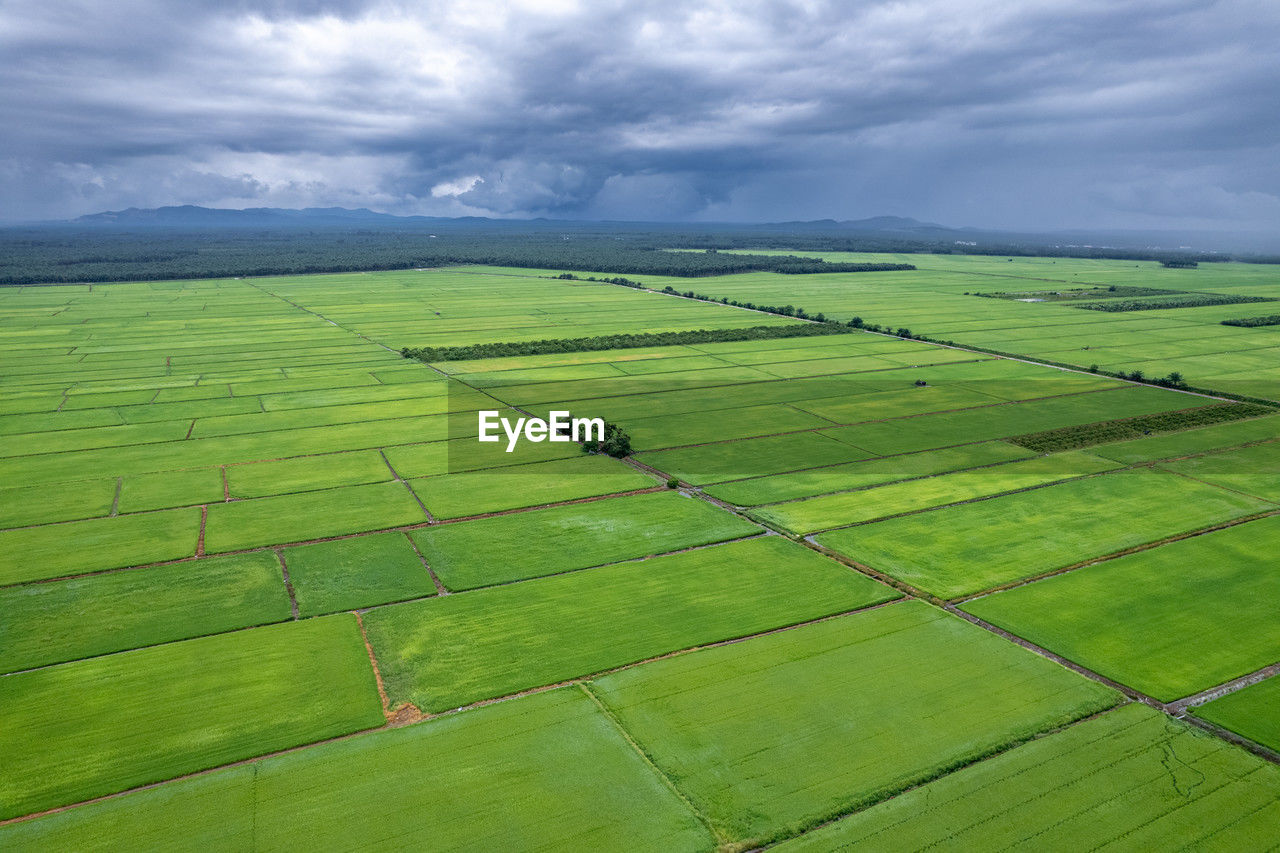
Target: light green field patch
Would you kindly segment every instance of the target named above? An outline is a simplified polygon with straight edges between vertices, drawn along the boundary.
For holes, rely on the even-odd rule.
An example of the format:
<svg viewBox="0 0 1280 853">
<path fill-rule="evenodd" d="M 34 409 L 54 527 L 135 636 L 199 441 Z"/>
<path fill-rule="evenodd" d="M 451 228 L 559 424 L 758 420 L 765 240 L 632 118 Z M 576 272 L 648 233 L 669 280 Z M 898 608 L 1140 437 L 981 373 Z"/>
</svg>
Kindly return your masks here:
<svg viewBox="0 0 1280 853">
<path fill-rule="evenodd" d="M 1259 555 L 1280 552 L 1280 517 L 1273 516 L 1171 543 L 967 602 L 963 609 L 1104 675 L 1166 702 L 1185 697 L 1280 660 L 1280 623 L 1276 621 L 1274 603 L 1280 599 L 1280 573 L 1260 566 Z"/>
<path fill-rule="evenodd" d="M 427 517 L 404 483 L 387 482 L 214 504 L 209 507 L 205 543 L 206 552 L 213 553 L 365 532 L 425 522 Z"/>
<path fill-rule="evenodd" d="M 49 432 L 25 433 L 8 437 L 0 447 L 0 457 L 13 457 L 122 446 L 177 441 L 184 439 L 190 427 L 189 422 L 166 422 L 157 423 L 60 430 Z"/>
<path fill-rule="evenodd" d="M 562 572 L 758 534 L 759 528 L 708 503 L 674 492 L 662 492 L 615 498 L 419 529 L 410 534 L 434 571 L 449 589 L 467 589 Z"/>
<path fill-rule="evenodd" d="M 284 549 L 283 553 L 301 617 L 362 608 L 436 594 L 434 583 L 407 538 L 402 533 L 383 533 L 318 543 Z"/>
<path fill-rule="evenodd" d="M 1273 750 L 1280 750 L 1280 677 L 1274 676 L 1193 709 L 1195 715 L 1242 735 Z"/>
<path fill-rule="evenodd" d="M 134 424 L 173 420 L 181 420 L 188 424 L 193 419 L 258 412 L 262 411 L 257 397 L 237 397 L 235 398 L 223 398 L 201 399 L 123 407 L 118 410 L 124 422 Z"/>
<path fill-rule="evenodd" d="M 277 750 L 383 724 L 383 717 L 370 665 L 354 617 L 344 616 L 267 627 L 169 644 L 0 677 L 0 753 L 5 754 L 7 771 L 0 779 L 0 817 L 7 818 L 80 801 Z"/>
<path fill-rule="evenodd" d="M 13 671 L 289 619 L 291 611 L 279 564 L 273 554 L 253 553 L 101 574 L 49 583 L 0 588 L 0 657 L 0 673 Z"/>
<path fill-rule="evenodd" d="M 607 362 L 576 365 L 532 367 L 479 372 L 455 373 L 453 377 L 460 381 L 478 388 L 489 388 L 537 382 L 562 381 L 597 378 L 615 378 L 626 374 Z"/>
<path fill-rule="evenodd" d="M 906 382 L 903 390 L 890 390 L 858 396 L 851 400 L 832 398 L 799 401 L 793 404 L 797 408 L 814 413 L 835 423 L 849 424 L 908 415 L 1001 404 L 1003 400 L 968 388 L 956 386 L 934 386 L 912 387 Z"/>
<path fill-rule="evenodd" d="M 1128 849 L 1260 849 L 1268 845 L 1280 823 L 1280 769 L 1136 702 L 978 763 L 778 846 L 780 853 L 858 849 L 1015 849 L 1031 846 L 1041 850 L 1100 849 L 1116 843 Z"/>
<path fill-rule="evenodd" d="M 114 502 L 118 482 L 111 479 L 94 479 L 68 483 L 39 486 L 18 486 L 0 489 L 0 529 L 75 520 L 109 515 Z"/>
<path fill-rule="evenodd" d="M 711 485 L 704 489 L 708 494 L 741 506 L 752 506 L 883 484 L 895 481 L 946 473 L 953 470 L 1024 459 L 1033 455 L 1032 451 L 1002 442 L 987 442 L 978 444 L 896 456 L 869 459 L 822 468 Z"/>
<path fill-rule="evenodd" d="M 262 406 L 265 411 L 276 411 L 345 405 L 359 403 L 368 403 L 417 397 L 439 396 L 448 393 L 451 387 L 448 382 L 439 380 L 414 383 L 401 383 L 389 386 L 382 385 L 286 392 L 261 396 Z"/>
<path fill-rule="evenodd" d="M 31 432 L 47 432 L 70 429 L 120 425 L 125 421 L 112 409 L 85 409 L 0 416 L 0 435 L 7 435 Z"/>
<path fill-rule="evenodd" d="M 1161 464 L 1161 468 L 1226 488 L 1242 492 L 1274 502 L 1280 501 L 1280 442 L 1268 442 L 1234 450 Z"/>
<path fill-rule="evenodd" d="M 356 452 L 310 456 L 230 466 L 226 469 L 230 493 L 233 498 L 252 498 L 345 486 L 384 482 L 393 479 L 392 473 L 378 451 Z"/>
<path fill-rule="evenodd" d="M 0 531 L 0 585 L 67 576 L 183 558 L 195 554 L 200 524 L 200 511 L 193 508 L 71 522 Z"/>
<path fill-rule="evenodd" d="M 477 709 L 418 725 L 369 734 L 154 788 L 0 829 L 0 845 L 15 851 L 60 849 L 91 851 L 193 848 L 209 851 L 342 848 L 354 839 L 376 840 L 399 849 L 552 849 L 567 845 L 581 849 L 699 851 L 715 845 L 710 833 L 621 736 L 609 720 L 575 687 Z M 431 799 L 429 820 L 423 817 L 423 791 L 450 792 Z"/>
<path fill-rule="evenodd" d="M 1138 470 L 1117 472 L 823 534 L 817 540 L 835 550 L 936 595 L 947 598 L 972 594 L 998 585 L 1110 554 L 1124 549 L 1272 508 L 1270 504 L 1163 472 Z"/>
<path fill-rule="evenodd" d="M 950 473 L 865 489 L 810 498 L 763 507 L 754 511 L 753 515 L 769 523 L 803 534 L 931 508 L 939 506 L 1037 486 L 1114 469 L 1121 465 L 1077 450 L 1045 457 L 1025 459 L 973 470 Z"/>
<path fill-rule="evenodd" d="M 676 650 L 745 635 L 890 600 L 898 593 L 784 538 L 771 536 L 403 605 L 376 609 L 364 618 L 392 704 L 405 700 L 426 711 L 439 711 L 620 666 Z"/>
<path fill-rule="evenodd" d="M 118 508 L 121 513 L 145 512 L 151 510 L 218 502 L 224 499 L 224 491 L 221 470 L 214 468 L 203 468 L 126 475 L 122 481 Z"/>
<path fill-rule="evenodd" d="M 435 517 L 447 519 L 648 488 L 656 485 L 654 479 L 608 456 L 596 455 L 580 455 L 573 458 L 475 471 L 467 471 L 411 480 L 411 487 Z"/>
<path fill-rule="evenodd" d="M 600 678 L 591 686 L 642 747 L 729 838 L 753 844 L 791 833 L 932 778 L 949 768 L 1115 704 L 1120 695 L 942 611 L 919 602 L 906 602 L 665 660 Z"/>
</svg>

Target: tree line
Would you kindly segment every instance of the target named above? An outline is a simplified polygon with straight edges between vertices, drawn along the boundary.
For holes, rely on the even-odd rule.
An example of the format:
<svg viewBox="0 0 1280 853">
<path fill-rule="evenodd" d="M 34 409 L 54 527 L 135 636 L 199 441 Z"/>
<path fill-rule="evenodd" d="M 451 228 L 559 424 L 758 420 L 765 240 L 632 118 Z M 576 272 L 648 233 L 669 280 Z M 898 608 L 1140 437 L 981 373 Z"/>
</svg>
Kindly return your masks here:
<svg viewBox="0 0 1280 853">
<path fill-rule="evenodd" d="M 820 336 L 853 332 L 851 327 L 829 323 L 807 323 L 792 325 L 766 325 L 740 328 L 704 329 L 650 333 L 621 334 L 589 337 L 489 343 L 443 347 L 405 347 L 400 350 L 402 356 L 428 362 L 454 361 L 501 357 L 594 351 L 689 344 Z"/>
<path fill-rule="evenodd" d="M 565 270 L 590 270 L 602 273 L 696 277 L 760 271 L 799 274 L 915 269 L 911 264 L 839 263 L 798 256 L 665 251 L 666 239 L 634 235 L 460 232 L 437 235 L 405 229 L 213 229 L 195 232 L 166 229 L 128 231 L 51 229 L 0 229 L 0 284 L 62 283 L 259 276 L 409 269 L 456 265 L 484 265 Z"/>
</svg>

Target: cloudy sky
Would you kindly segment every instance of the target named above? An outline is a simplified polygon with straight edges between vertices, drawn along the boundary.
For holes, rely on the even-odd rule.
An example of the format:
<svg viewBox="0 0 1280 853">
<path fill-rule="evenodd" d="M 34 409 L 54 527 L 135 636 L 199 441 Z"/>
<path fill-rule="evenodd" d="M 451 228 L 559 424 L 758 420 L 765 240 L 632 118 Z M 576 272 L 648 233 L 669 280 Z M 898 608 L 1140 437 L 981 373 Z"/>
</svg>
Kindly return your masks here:
<svg viewBox="0 0 1280 853">
<path fill-rule="evenodd" d="M 518 217 L 750 221 L 906 215 L 947 224 L 1018 228 L 1101 227 L 1205 227 L 1237 230 L 1280 229 L 1280 4 L 1274 0 L 780 0 L 756 2 L 630 2 L 547 0 L 407 3 L 309 0 L 0 0 L 0 220 L 58 218 L 131 206 L 346 206 L 400 213 Z"/>
</svg>

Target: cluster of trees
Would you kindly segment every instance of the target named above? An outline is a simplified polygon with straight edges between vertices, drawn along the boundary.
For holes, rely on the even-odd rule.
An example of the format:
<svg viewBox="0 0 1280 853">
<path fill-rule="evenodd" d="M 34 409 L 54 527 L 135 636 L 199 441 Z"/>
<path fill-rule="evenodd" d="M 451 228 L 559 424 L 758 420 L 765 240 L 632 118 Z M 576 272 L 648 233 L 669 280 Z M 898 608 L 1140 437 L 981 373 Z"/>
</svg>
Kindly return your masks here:
<svg viewBox="0 0 1280 853">
<path fill-rule="evenodd" d="M 841 325 L 808 323 L 793 325 L 691 330 L 651 333 L 622 334 L 576 338 L 487 343 L 452 347 L 405 347 L 401 349 L 401 356 L 428 362 L 455 361 L 498 357 L 593 351 L 687 344 L 818 336 L 846 333 L 849 329 Z"/>
<path fill-rule="evenodd" d="M 1088 371 L 1092 373 L 1146 384 L 1179 389 L 1186 389 L 1187 385 L 1179 371 L 1173 371 L 1163 377 L 1146 377 L 1143 370 L 1137 369 L 1128 372 L 1120 371 L 1109 371 L 1100 369 L 1097 364 L 1092 364 Z"/>
<path fill-rule="evenodd" d="M 1050 453 L 1141 437 L 1145 435 L 1175 431 L 1265 415 L 1275 413 L 1275 408 L 1249 403 L 1232 403 L 1181 411 L 1167 412 L 1124 419 L 1061 428 L 1013 437 L 1007 441 L 1040 453 Z"/>
<path fill-rule="evenodd" d="M 1181 297 L 1155 297 L 1148 299 L 1109 300 L 1100 302 L 1078 303 L 1071 307 L 1088 310 L 1108 312 L 1123 312 L 1223 305 L 1277 301 L 1273 298 L 1257 296 L 1199 293 L 1189 293 Z"/>
<path fill-rule="evenodd" d="M 1169 258 L 1161 261 L 1162 266 L 1166 268 L 1195 268 L 1199 265 L 1196 260 L 1185 258 Z"/>
<path fill-rule="evenodd" d="M 1045 301 L 1066 301 L 1082 299 L 1168 295 L 1185 292 L 1176 290 L 1120 285 L 1111 285 L 1106 287 L 1084 288 L 1074 288 L 1055 290 L 965 293 L 964 295 L 973 295 L 982 297 L 1015 300 L 1030 298 L 1039 298 Z"/>
<path fill-rule="evenodd" d="M 831 263 L 797 256 L 664 251 L 680 233 L 603 233 L 568 227 L 568 233 L 457 230 L 436 235 L 407 228 L 223 228 L 194 231 L 159 228 L 124 231 L 102 229 L 36 228 L 0 229 L 0 284 L 56 283 L 278 275 L 402 269 L 471 264 L 689 277 L 758 271 L 794 273 L 853 272 L 915 268 L 908 264 Z"/>
<path fill-rule="evenodd" d="M 1255 327 L 1271 326 L 1280 325 L 1280 315 L 1267 315 L 1265 316 L 1230 319 L 1221 321 L 1222 325 L 1250 328 Z"/>
<path fill-rule="evenodd" d="M 646 287 L 640 282 L 623 277 L 599 278 L 601 277 L 589 276 L 582 277 L 568 272 L 553 277 L 558 280 L 583 280 L 593 282 L 600 282 L 640 289 Z"/>
<path fill-rule="evenodd" d="M 687 298 L 713 302 L 768 313 L 821 323 L 828 322 L 823 312 L 811 315 L 802 308 L 790 305 L 776 306 L 758 304 L 751 302 L 741 302 L 727 298 L 718 298 L 698 293 L 692 290 L 680 292 L 670 285 L 666 285 L 661 292 Z"/>
<path fill-rule="evenodd" d="M 617 458 L 622 458 L 631 454 L 631 440 L 629 434 L 617 424 L 605 421 L 604 436 L 602 441 L 591 440 L 582 442 L 582 453 L 601 453 Z"/>
<path fill-rule="evenodd" d="M 859 316 L 854 316 L 847 322 L 847 326 L 872 332 L 882 332 L 888 334 L 892 334 L 898 337 L 906 339 L 912 339 L 916 338 L 909 328 L 902 327 L 892 330 L 887 326 L 881 326 L 880 324 L 872 323 L 868 324 Z M 950 345 L 951 341 L 942 342 L 937 340 L 936 342 Z M 918 339 L 927 340 L 921 337 Z"/>
</svg>

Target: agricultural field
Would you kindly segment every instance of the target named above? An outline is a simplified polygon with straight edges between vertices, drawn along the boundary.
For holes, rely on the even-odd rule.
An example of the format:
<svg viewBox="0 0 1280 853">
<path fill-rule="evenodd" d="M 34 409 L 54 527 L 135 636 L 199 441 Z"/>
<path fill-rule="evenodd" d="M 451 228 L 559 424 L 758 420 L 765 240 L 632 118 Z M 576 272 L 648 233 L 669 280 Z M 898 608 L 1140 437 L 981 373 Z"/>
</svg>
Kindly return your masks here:
<svg viewBox="0 0 1280 853">
<path fill-rule="evenodd" d="M 1276 301 L 1235 302 L 1231 299 L 1280 300 L 1280 279 L 1274 266 L 1242 263 L 1204 263 L 1195 268 L 1168 269 L 1155 262 L 1034 257 L 1013 258 L 940 254 L 883 255 L 789 252 L 835 261 L 912 263 L 918 270 L 856 275 L 822 274 L 801 277 L 771 273 L 750 273 L 697 282 L 696 290 L 714 298 L 766 304 L 788 303 L 844 321 L 854 316 L 893 329 L 902 327 L 936 339 L 1085 368 L 1095 365 L 1104 370 L 1156 377 L 1178 372 L 1192 386 L 1273 400 L 1280 399 L 1280 326 L 1241 327 L 1222 325 L 1222 321 L 1276 315 Z M 1110 311 L 1082 310 L 1083 300 L 1046 298 L 1075 291 L 1110 295 L 1090 305 L 1116 301 L 1151 302 L 1140 310 Z M 1169 291 L 1182 296 L 1126 297 L 1125 287 Z M 1181 299 L 1185 307 L 1157 307 L 1170 299 Z M 1003 298 L 983 298 L 982 294 L 998 294 Z"/>
<path fill-rule="evenodd" d="M 0 847 L 4 850 L 337 847 L 743 850 L 777 843 L 811 849 L 1145 843 L 1248 848 L 1280 833 L 1280 737 L 1276 715 L 1280 411 L 1213 392 L 1268 399 L 1274 327 L 1222 327 L 1218 319 L 1275 313 L 1280 280 L 1273 268 L 1222 264 L 1181 271 L 1125 262 L 911 255 L 917 271 L 642 279 L 643 288 L 557 277 L 560 271 L 473 267 L 332 275 L 0 288 L 0 624 Z M 909 328 L 955 346 L 842 327 L 820 335 L 679 343 L 473 358 L 438 349 L 653 333 L 796 326 L 797 319 L 659 292 L 666 287 Z M 631 448 L 617 458 L 564 441 L 479 442 L 479 411 L 510 418 L 599 417 L 626 430 Z M 1127 381 L 1100 371 L 1180 372 L 1199 392 Z M 1195 306 L 1109 311 L 1078 308 L 1092 302 L 1183 299 Z M 447 354 L 436 362 L 401 356 L 419 346 Z M 1011 352 L 1086 369 L 1055 367 L 1000 355 Z"/>
</svg>

